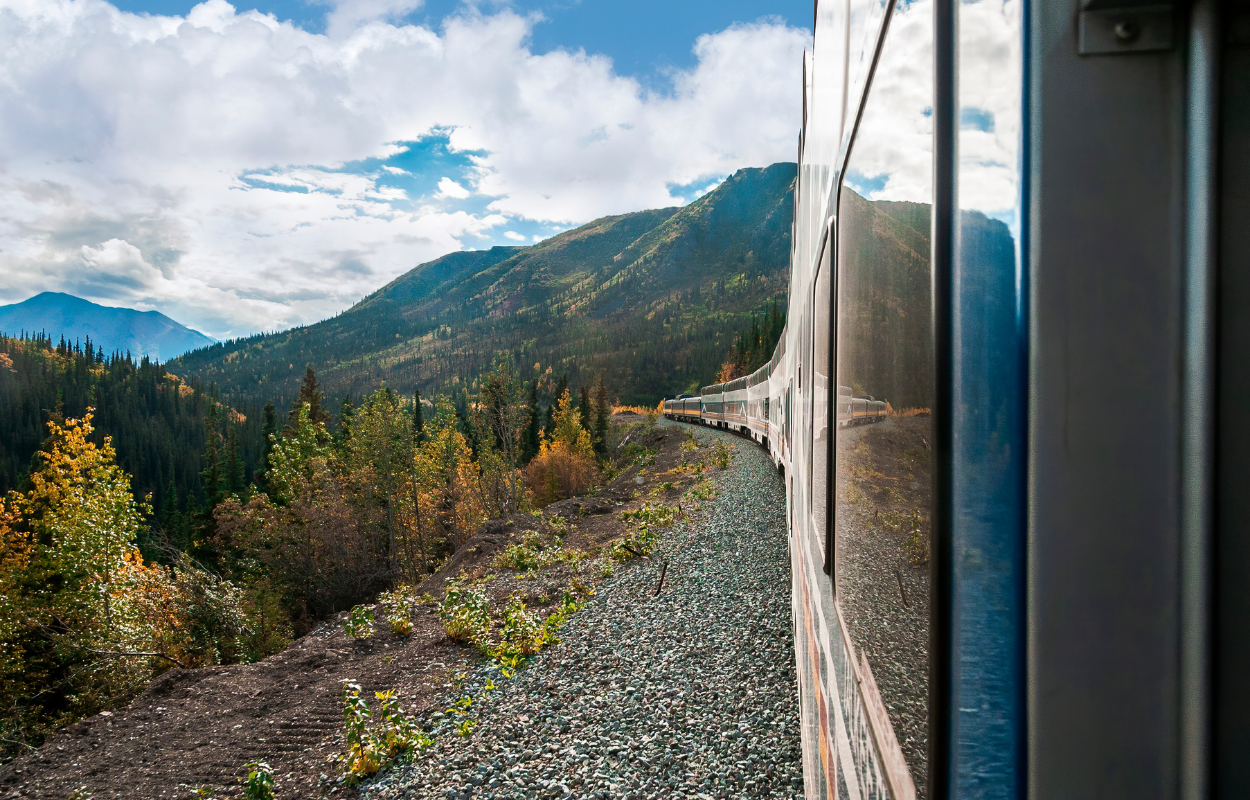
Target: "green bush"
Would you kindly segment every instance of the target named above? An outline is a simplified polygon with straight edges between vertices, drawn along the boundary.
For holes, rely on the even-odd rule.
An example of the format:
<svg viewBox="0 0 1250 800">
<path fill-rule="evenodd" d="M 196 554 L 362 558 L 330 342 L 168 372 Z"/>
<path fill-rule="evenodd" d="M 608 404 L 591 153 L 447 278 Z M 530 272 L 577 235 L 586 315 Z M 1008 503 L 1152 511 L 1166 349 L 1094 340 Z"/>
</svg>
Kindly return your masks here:
<svg viewBox="0 0 1250 800">
<path fill-rule="evenodd" d="M 344 624 L 346 633 L 354 639 L 360 640 L 370 638 L 374 631 L 374 615 L 368 607 L 362 605 L 358 605 L 352 608 Z"/>
<path fill-rule="evenodd" d="M 439 616 L 449 637 L 457 641 L 476 645 L 480 648 L 489 648 L 491 625 L 489 603 L 484 593 L 478 587 L 466 586 L 453 582 L 448 584 L 443 601 L 439 609 Z"/>
<path fill-rule="evenodd" d="M 270 766 L 265 761 L 254 761 L 248 763 L 245 768 L 247 771 L 244 796 L 245 800 L 275 800 L 275 784 Z"/>
</svg>

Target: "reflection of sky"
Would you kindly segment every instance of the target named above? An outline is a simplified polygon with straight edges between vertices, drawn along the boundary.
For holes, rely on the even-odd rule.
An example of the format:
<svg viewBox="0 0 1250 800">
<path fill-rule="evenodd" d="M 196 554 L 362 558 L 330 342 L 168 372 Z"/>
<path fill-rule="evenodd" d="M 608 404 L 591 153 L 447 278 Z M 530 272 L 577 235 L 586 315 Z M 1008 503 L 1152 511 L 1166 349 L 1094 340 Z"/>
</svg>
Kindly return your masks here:
<svg viewBox="0 0 1250 800">
<path fill-rule="evenodd" d="M 977 210 L 1008 225 L 1018 239 L 1019 143 L 1021 111 L 1019 17 L 1021 0 L 975 0 L 960 3 L 960 171 L 959 200 L 962 208 Z M 932 0 L 900 0 L 895 9 L 870 96 L 847 167 L 846 184 L 869 200 L 932 201 Z M 861 3 L 865 15 L 876 3 Z"/>
<path fill-rule="evenodd" d="M 1016 242 L 1020 242 L 1019 195 L 1020 122 L 1022 114 L 1020 0 L 977 0 L 960 3 L 960 45 L 959 62 L 961 117 L 958 143 L 960 163 L 958 195 L 961 208 L 977 210 L 1007 224 Z"/>
</svg>

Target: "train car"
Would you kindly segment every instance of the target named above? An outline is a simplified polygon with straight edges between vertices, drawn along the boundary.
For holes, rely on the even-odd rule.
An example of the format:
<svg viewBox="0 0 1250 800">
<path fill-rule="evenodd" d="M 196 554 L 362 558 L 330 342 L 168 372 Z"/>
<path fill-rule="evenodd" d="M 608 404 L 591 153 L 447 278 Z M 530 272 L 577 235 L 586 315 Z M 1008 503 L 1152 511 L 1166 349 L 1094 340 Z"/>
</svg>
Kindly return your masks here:
<svg viewBox="0 0 1250 800">
<path fill-rule="evenodd" d="M 769 385 L 770 365 L 766 364 L 746 378 L 747 399 L 746 403 L 747 433 L 756 443 L 767 446 L 769 432 L 768 424 L 770 400 Z"/>
<path fill-rule="evenodd" d="M 722 384 L 717 384 L 702 387 L 700 398 L 700 421 L 704 424 L 720 427 L 724 427 L 724 414 L 723 409 L 724 401 Z"/>
<path fill-rule="evenodd" d="M 803 97 L 787 327 L 766 375 L 703 388 L 703 422 L 738 429 L 738 392 L 746 394 L 745 431 L 765 444 L 785 478 L 806 798 L 903 799 L 1089 798 L 1250 798 L 1250 492 L 1250 224 L 1250 8 L 1244 3 L 1023 2 L 1019 0 L 816 0 L 813 45 L 803 58 Z M 767 412 L 755 406 L 766 384 Z"/>
<path fill-rule="evenodd" d="M 748 378 L 744 376 L 727 382 L 722 385 L 723 395 L 722 420 L 724 427 L 739 433 L 746 433 L 748 429 L 747 404 L 748 399 L 747 386 Z"/>
</svg>

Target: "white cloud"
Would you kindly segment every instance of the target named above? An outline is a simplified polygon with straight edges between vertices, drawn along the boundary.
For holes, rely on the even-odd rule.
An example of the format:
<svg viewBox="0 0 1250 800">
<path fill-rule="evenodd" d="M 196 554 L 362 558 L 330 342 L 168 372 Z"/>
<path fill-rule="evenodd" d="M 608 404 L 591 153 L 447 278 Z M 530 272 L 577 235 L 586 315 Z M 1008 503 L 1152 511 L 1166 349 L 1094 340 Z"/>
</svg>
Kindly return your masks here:
<svg viewBox="0 0 1250 800">
<path fill-rule="evenodd" d="M 454 199 L 465 199 L 470 196 L 470 192 L 465 188 L 455 181 L 447 177 L 443 177 L 438 184 L 438 194 L 443 197 Z"/>
<path fill-rule="evenodd" d="M 807 33 L 767 20 L 699 37 L 694 68 L 674 75 L 670 93 L 654 93 L 615 71 L 609 59 L 580 52 L 532 53 L 528 44 L 532 21 L 505 9 L 489 15 L 471 11 L 447 20 L 440 31 L 388 22 L 418 4 L 417 0 L 345 0 L 329 8 L 327 35 L 316 35 L 257 12 L 239 13 L 224 0 L 207 0 L 183 18 L 127 14 L 101 0 L 0 0 L 0 296 L 16 299 L 51 288 L 138 307 L 155 307 L 218 338 L 322 319 L 425 259 L 482 243 L 517 219 L 568 227 L 603 215 L 678 203 L 667 188 L 793 157 L 800 105 L 799 68 Z M 345 173 L 343 164 L 394 156 L 409 142 L 449 130 L 451 147 L 473 161 L 469 175 L 424 188 L 382 179 L 420 171 L 414 164 Z M 483 196 L 490 206 L 463 210 Z"/>
<path fill-rule="evenodd" d="M 514 241 L 520 242 L 524 242 L 526 238 L 524 235 L 512 230 L 507 230 L 509 231 L 505 231 L 503 235 L 507 238 Z"/>
</svg>

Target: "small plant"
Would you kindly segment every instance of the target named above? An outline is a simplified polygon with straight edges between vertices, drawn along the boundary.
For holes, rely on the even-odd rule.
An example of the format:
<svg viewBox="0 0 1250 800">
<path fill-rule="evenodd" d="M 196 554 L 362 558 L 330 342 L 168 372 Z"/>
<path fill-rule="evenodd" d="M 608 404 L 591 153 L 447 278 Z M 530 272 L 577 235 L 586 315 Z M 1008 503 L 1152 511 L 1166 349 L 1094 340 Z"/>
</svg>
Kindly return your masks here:
<svg viewBox="0 0 1250 800">
<path fill-rule="evenodd" d="M 910 563 L 916 566 L 926 566 L 929 562 L 930 554 L 929 539 L 923 528 L 925 520 L 918 511 L 913 511 L 906 527 L 906 537 L 904 541 L 904 547 Z"/>
<path fill-rule="evenodd" d="M 611 559 L 604 558 L 600 564 L 600 571 L 601 577 L 606 579 L 613 574 L 613 569 Z"/>
<path fill-rule="evenodd" d="M 419 606 L 432 607 L 438 605 L 437 599 L 429 592 L 425 592 L 418 597 L 416 601 Z"/>
<path fill-rule="evenodd" d="M 848 504 L 853 505 L 857 505 L 863 502 L 866 497 L 855 482 L 848 482 L 843 493 L 843 501 Z"/>
<path fill-rule="evenodd" d="M 358 605 L 352 608 L 344 624 L 346 633 L 354 639 L 361 640 L 369 638 L 374 634 L 374 616 L 370 608 L 362 605 Z"/>
<path fill-rule="evenodd" d="M 343 681 L 343 710 L 347 751 L 340 759 L 350 782 L 374 775 L 396 757 L 410 751 L 423 749 L 433 743 L 432 739 L 422 732 L 412 719 L 404 714 L 394 689 L 374 693 L 379 705 L 377 725 L 372 725 L 372 716 L 367 702 L 361 695 L 361 687 L 353 681 Z"/>
<path fill-rule="evenodd" d="M 218 800 L 215 791 L 211 787 L 203 786 L 188 787 L 184 785 L 179 788 L 188 789 L 191 794 L 192 800 Z"/>
<path fill-rule="evenodd" d="M 253 761 L 245 765 L 246 775 L 244 780 L 245 786 L 244 796 L 245 800 L 275 800 L 275 784 L 270 766 L 265 761 Z"/>
<path fill-rule="evenodd" d="M 691 437 L 684 440 L 680 446 L 680 451 L 688 453 L 698 451 L 699 446 L 696 440 L 692 437 Z"/>
<path fill-rule="evenodd" d="M 722 470 L 728 469 L 732 457 L 734 448 L 722 441 L 718 441 L 715 450 L 713 457 L 713 463 Z"/>
<path fill-rule="evenodd" d="M 570 588 L 575 593 L 583 597 L 593 596 L 595 593 L 593 589 L 582 582 L 579 577 L 574 577 L 571 582 Z"/>
<path fill-rule="evenodd" d="M 405 585 L 401 585 L 395 589 L 379 596 L 379 603 L 388 618 L 392 632 L 398 635 L 405 636 L 411 635 L 413 628 L 411 617 L 412 602 L 411 588 Z"/>
<path fill-rule="evenodd" d="M 460 721 L 456 726 L 456 731 L 457 735 L 463 738 L 468 738 L 471 734 L 473 729 L 477 724 L 475 720 L 467 718 Z"/>
<path fill-rule="evenodd" d="M 660 483 L 653 488 L 651 492 L 652 497 L 664 494 L 673 489 L 675 484 L 671 481 L 667 481 Z"/>
<path fill-rule="evenodd" d="M 536 615 L 527 610 L 525 603 L 518 597 L 513 595 L 503 613 L 503 624 L 500 644 L 496 651 L 496 655 L 528 657 L 538 652 L 551 641 L 550 633 Z"/>
<path fill-rule="evenodd" d="M 490 627 L 489 603 L 485 595 L 480 589 L 470 586 L 466 587 L 453 582 L 448 585 L 443 602 L 438 612 L 448 636 L 454 640 L 476 645 L 480 648 L 489 647 Z"/>
<path fill-rule="evenodd" d="M 704 480 L 692 487 L 688 495 L 698 501 L 707 501 L 713 499 L 717 496 L 718 492 L 712 481 L 708 480 Z"/>
<path fill-rule="evenodd" d="M 495 559 L 492 566 L 499 569 L 510 569 L 518 571 L 525 571 L 535 569 L 545 564 L 543 549 L 542 538 L 540 534 L 531 532 L 524 535 L 520 543 L 509 544 Z"/>
<path fill-rule="evenodd" d="M 563 517 L 559 515 L 554 515 L 548 520 L 548 524 L 561 535 L 567 534 L 570 529 L 570 526 L 567 520 Z"/>
<path fill-rule="evenodd" d="M 72 791 L 68 797 L 68 800 L 92 800 L 92 793 L 88 790 L 86 786 L 80 786 L 80 787 Z"/>
</svg>

